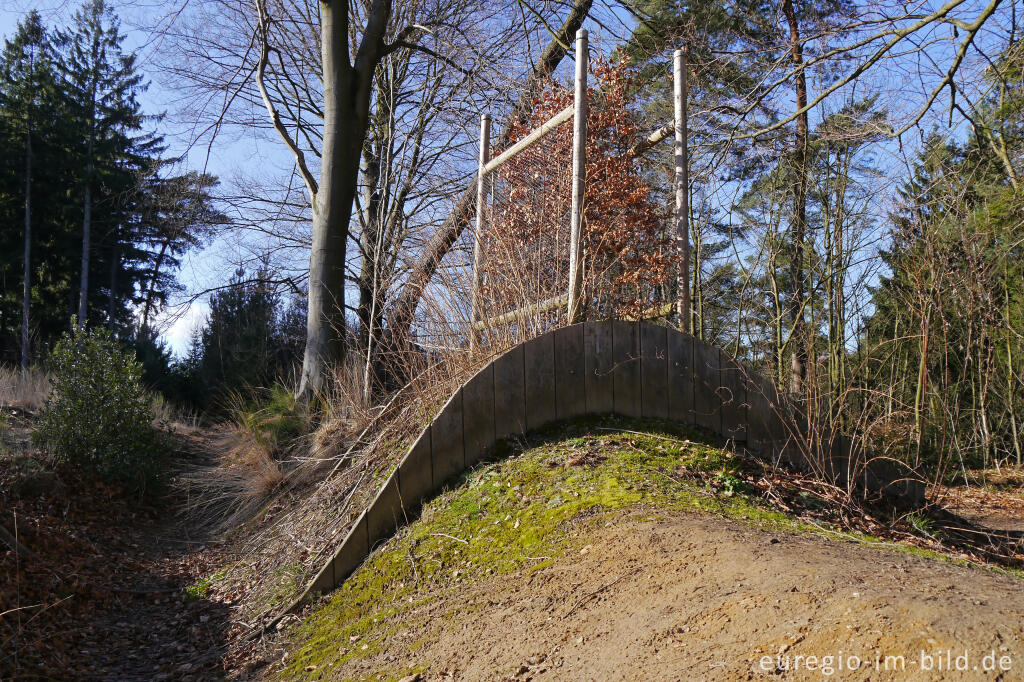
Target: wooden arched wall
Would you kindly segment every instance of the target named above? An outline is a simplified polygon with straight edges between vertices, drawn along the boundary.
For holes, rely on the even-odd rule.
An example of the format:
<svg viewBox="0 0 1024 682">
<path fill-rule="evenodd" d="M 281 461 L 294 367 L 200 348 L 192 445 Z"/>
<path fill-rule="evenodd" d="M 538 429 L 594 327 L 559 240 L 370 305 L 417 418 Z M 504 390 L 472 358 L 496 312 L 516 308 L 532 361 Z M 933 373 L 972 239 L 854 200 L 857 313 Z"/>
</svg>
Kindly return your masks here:
<svg viewBox="0 0 1024 682">
<path fill-rule="evenodd" d="M 799 450 L 789 446 L 792 430 L 772 383 L 750 372 L 720 349 L 681 332 L 644 322 L 601 321 L 560 328 L 516 346 L 488 363 L 453 395 L 410 448 L 372 502 L 352 526 L 346 538 L 296 604 L 302 603 L 310 594 L 330 592 L 350 575 L 379 543 L 392 535 L 402 521 L 415 515 L 424 501 L 442 490 L 444 484 L 466 472 L 500 439 L 534 430 L 554 421 L 584 415 L 613 413 L 628 417 L 666 419 L 703 428 L 755 453 L 801 463 Z"/>
</svg>

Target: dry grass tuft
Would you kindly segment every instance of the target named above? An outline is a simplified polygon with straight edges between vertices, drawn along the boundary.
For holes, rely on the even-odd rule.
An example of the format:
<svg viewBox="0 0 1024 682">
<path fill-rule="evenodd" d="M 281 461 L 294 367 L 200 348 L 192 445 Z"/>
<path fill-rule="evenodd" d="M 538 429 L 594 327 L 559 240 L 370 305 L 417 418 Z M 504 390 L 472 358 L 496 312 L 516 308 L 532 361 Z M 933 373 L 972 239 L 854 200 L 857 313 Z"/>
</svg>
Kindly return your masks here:
<svg viewBox="0 0 1024 682">
<path fill-rule="evenodd" d="M 187 500 L 185 512 L 209 527 L 225 531 L 247 521 L 281 489 L 287 478 L 286 472 L 295 469 L 304 458 L 300 455 L 307 450 L 308 433 L 313 422 L 309 408 L 295 400 L 291 389 L 280 384 L 269 389 L 254 389 L 246 395 L 238 391 L 228 396 L 226 406 L 230 421 L 220 426 L 206 449 L 218 455 L 208 465 L 182 474 L 178 479 L 178 487 Z"/>
<path fill-rule="evenodd" d="M 0 366 L 0 405 L 17 407 L 32 412 L 38 411 L 43 405 L 50 392 L 51 383 L 49 373 L 39 368 L 32 367 L 25 373 L 20 368 Z"/>
<path fill-rule="evenodd" d="M 227 425 L 212 441 L 210 451 L 224 453 L 209 464 L 189 470 L 175 479 L 175 486 L 186 501 L 184 512 L 198 523 L 217 532 L 226 532 L 251 518 L 281 486 L 285 479 L 281 465 L 261 442 L 245 431 Z"/>
</svg>

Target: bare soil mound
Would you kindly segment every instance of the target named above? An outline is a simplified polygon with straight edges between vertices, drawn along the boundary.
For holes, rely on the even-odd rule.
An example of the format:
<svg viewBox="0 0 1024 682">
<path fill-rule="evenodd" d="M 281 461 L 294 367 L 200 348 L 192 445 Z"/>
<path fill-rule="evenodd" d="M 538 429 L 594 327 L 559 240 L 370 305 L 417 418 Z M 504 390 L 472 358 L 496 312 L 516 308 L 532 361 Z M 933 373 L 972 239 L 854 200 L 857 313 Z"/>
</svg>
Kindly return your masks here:
<svg viewBox="0 0 1024 682">
<path fill-rule="evenodd" d="M 405 616 L 418 627 L 400 627 L 380 654 L 330 673 L 328 677 L 357 678 L 383 666 L 424 671 L 423 679 L 491 680 L 495 679 L 658 680 L 814 679 L 832 677 L 845 680 L 1024 679 L 1024 593 L 1020 579 L 860 544 L 787 533 L 772 533 L 713 516 L 675 512 L 654 521 L 636 517 L 592 534 L 583 550 L 561 557 L 545 568 L 459 590 Z"/>
<path fill-rule="evenodd" d="M 784 492 L 779 477 L 727 452 L 677 434 L 598 428 L 589 433 L 558 434 L 516 456 L 469 474 L 461 485 L 430 502 L 420 518 L 374 552 L 357 573 L 288 628 L 261 674 L 298 679 L 514 680 L 753 679 L 1024 679 L 1024 586 L 1019 571 L 979 567 L 964 560 L 973 554 L 941 555 L 927 545 L 889 542 L 904 532 L 872 536 L 842 523 L 843 513 L 810 490 Z M 945 537 L 946 527 L 911 514 L 933 537 Z M 858 527 L 882 526 L 869 519 Z"/>
</svg>

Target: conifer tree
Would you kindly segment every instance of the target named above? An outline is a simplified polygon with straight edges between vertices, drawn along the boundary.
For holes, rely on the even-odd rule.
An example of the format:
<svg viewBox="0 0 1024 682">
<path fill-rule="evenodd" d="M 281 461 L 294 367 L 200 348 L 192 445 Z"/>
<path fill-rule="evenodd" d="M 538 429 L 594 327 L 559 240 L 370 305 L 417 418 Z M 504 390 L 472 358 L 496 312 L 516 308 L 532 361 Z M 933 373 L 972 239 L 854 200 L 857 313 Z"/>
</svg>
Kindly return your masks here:
<svg viewBox="0 0 1024 682">
<path fill-rule="evenodd" d="M 21 274 L 20 364 L 25 371 L 30 361 L 30 333 L 32 286 L 32 229 L 39 216 L 33 214 L 33 196 L 39 193 L 35 183 L 39 157 L 46 161 L 52 135 L 49 123 L 59 100 L 55 95 L 51 45 L 38 13 L 33 11 L 19 24 L 13 38 L 6 43 L 0 67 L 0 143 L 6 151 L 0 190 L 0 209 L 10 227 L 2 239 L 4 256 L 0 260 L 0 270 L 14 274 L 16 254 L 22 253 Z M 14 331 L 16 324 L 12 306 L 4 305 L 0 312 L 0 323 L 4 333 Z M 15 241 L 19 236 L 13 226 L 18 224 L 23 227 L 20 239 L 22 249 L 16 248 Z M 22 213 L 20 222 L 13 215 L 19 207 Z"/>
<path fill-rule="evenodd" d="M 103 0 L 89 0 L 74 16 L 72 26 L 57 33 L 61 52 L 60 69 L 64 86 L 80 138 L 75 154 L 81 161 L 82 174 L 79 180 L 81 206 L 81 260 L 77 316 L 79 325 L 85 324 L 90 315 L 90 288 L 94 286 L 90 275 L 103 271 L 98 266 L 106 265 L 110 276 L 106 303 L 108 325 L 115 325 L 121 291 L 126 284 L 118 281 L 121 260 L 126 257 L 122 247 L 131 242 L 129 215 L 132 207 L 110 198 L 135 195 L 139 177 L 150 170 L 154 157 L 162 151 L 162 138 L 142 132 L 143 115 L 137 98 L 147 87 L 136 68 L 135 55 L 122 50 L 124 36 L 120 31 L 120 22 Z"/>
</svg>

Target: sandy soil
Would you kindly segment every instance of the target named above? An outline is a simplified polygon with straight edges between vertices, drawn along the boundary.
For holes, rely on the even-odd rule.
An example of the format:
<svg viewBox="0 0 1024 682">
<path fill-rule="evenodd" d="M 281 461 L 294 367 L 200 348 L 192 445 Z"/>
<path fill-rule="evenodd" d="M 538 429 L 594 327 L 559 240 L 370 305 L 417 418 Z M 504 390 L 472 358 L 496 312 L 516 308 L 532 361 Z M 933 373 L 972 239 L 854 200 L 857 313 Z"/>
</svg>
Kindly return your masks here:
<svg viewBox="0 0 1024 682">
<path fill-rule="evenodd" d="M 845 680 L 1024 679 L 1024 580 L 849 541 L 767 532 L 716 517 L 658 511 L 656 519 L 636 513 L 586 539 L 584 549 L 557 559 L 549 567 L 477 585 L 442 597 L 404 617 L 390 637 L 385 651 L 337 670 L 320 670 L 312 675 L 340 679 L 368 675 L 378 670 L 428 669 L 421 679 L 492 680 L 496 679 L 637 680 L 841 679 Z"/>
</svg>

